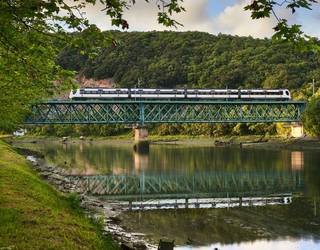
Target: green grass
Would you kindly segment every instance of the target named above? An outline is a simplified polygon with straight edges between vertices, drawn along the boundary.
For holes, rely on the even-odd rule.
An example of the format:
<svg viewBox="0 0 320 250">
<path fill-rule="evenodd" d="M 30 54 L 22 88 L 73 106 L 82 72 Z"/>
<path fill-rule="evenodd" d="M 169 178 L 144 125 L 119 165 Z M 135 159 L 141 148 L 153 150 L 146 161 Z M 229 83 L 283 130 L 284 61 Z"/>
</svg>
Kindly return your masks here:
<svg viewBox="0 0 320 250">
<path fill-rule="evenodd" d="M 117 245 L 113 243 L 110 236 L 104 236 L 102 233 L 102 226 L 87 217 L 79 206 L 78 201 L 75 195 L 65 196 L 58 192 L 38 177 L 36 173 L 33 171 L 24 157 L 18 154 L 8 145 L 0 140 L 0 248 L 11 249 L 118 249 Z"/>
</svg>

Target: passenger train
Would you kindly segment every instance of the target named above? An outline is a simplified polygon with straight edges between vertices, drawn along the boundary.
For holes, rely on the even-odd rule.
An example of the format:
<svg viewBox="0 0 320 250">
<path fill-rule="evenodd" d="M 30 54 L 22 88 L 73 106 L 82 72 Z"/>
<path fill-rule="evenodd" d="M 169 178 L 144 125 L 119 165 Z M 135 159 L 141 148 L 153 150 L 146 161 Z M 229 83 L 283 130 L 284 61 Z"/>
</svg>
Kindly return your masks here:
<svg viewBox="0 0 320 250">
<path fill-rule="evenodd" d="M 77 100 L 92 99 L 207 99 L 211 100 L 228 99 L 237 100 L 241 99 L 248 100 L 291 100 L 291 95 L 289 89 L 216 89 L 155 89 L 133 88 L 79 88 L 71 91 L 69 97 L 71 99 Z"/>
</svg>

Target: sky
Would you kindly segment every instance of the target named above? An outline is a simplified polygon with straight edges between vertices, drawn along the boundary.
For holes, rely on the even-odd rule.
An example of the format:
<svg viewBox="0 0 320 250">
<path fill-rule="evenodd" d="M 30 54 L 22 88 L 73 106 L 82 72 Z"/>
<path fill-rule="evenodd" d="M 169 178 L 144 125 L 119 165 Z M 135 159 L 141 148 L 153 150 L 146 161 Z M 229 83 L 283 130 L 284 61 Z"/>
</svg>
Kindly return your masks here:
<svg viewBox="0 0 320 250">
<path fill-rule="evenodd" d="M 207 246 L 195 248 L 195 249 L 200 250 L 215 249 L 215 248 L 219 249 L 230 250 L 257 250 L 255 249 L 264 250 L 276 249 L 287 250 L 315 250 L 319 249 L 319 241 L 314 241 L 310 239 L 302 239 L 300 240 L 288 237 L 287 239 L 275 240 L 260 240 L 231 244 L 214 244 L 211 246 Z M 189 250 L 194 249 L 193 247 L 177 247 L 177 250 Z"/>
<path fill-rule="evenodd" d="M 272 28 L 276 25 L 276 19 L 273 17 L 265 19 L 256 20 L 252 20 L 250 16 L 250 12 L 243 10 L 244 6 L 250 2 L 250 0 L 184 0 L 183 5 L 187 11 L 174 15 L 175 20 L 183 24 L 183 26 L 169 29 L 157 23 L 157 14 L 158 10 L 156 4 L 157 0 L 150 0 L 149 4 L 142 0 L 136 0 L 136 4 L 132 6 L 129 10 L 125 10 L 124 17 L 128 22 L 130 27 L 128 31 L 151 31 L 156 30 L 160 31 L 164 30 L 185 31 L 201 31 L 216 34 L 221 33 L 242 36 L 252 36 L 256 38 L 260 38 L 271 37 L 274 32 Z M 283 8 L 276 9 L 276 12 L 279 17 L 287 19 L 291 23 L 302 24 L 302 28 L 305 33 L 312 36 L 320 37 L 320 4 L 315 4 L 312 11 L 306 10 L 298 10 L 293 16 L 290 11 Z M 103 30 L 117 29 L 111 25 L 110 21 L 102 11 L 102 6 L 97 5 L 88 7 L 84 10 L 85 14 L 89 20 Z"/>
</svg>

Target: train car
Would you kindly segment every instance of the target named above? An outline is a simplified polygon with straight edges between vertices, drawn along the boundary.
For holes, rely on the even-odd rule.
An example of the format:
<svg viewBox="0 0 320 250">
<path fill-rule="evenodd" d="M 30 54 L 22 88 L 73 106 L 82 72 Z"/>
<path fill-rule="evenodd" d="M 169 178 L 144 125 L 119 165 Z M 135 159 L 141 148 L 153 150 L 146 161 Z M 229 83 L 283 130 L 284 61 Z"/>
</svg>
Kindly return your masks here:
<svg viewBox="0 0 320 250">
<path fill-rule="evenodd" d="M 186 94 L 184 89 L 139 89 L 133 88 L 135 89 L 130 89 L 130 94 L 131 98 L 135 98 L 152 99 L 181 99 L 186 98 Z"/>
<path fill-rule="evenodd" d="M 243 99 L 255 99 L 259 100 L 263 99 L 280 100 L 289 100 L 291 99 L 291 95 L 289 90 L 287 89 L 271 89 L 267 90 L 261 89 L 247 89 L 245 90 L 239 90 L 241 91 L 240 98 Z"/>
<path fill-rule="evenodd" d="M 102 88 L 82 88 L 80 89 L 72 90 L 68 98 L 77 100 L 86 99 L 169 99 L 189 99 L 200 100 L 204 99 L 213 100 L 262 100 L 291 100 L 291 95 L 289 89 L 268 89 L 270 90 L 262 89 L 154 89 L 132 88 L 133 89 L 125 88 L 114 88 L 110 89 Z"/>
<path fill-rule="evenodd" d="M 79 99 L 77 100 L 86 99 L 112 99 L 125 98 L 129 98 L 129 93 L 128 89 L 124 88 L 109 88 L 79 88 L 81 89 L 72 90 L 69 95 L 70 100 L 71 99 Z"/>
<path fill-rule="evenodd" d="M 192 99 L 238 99 L 239 97 L 239 91 L 235 89 L 188 89 L 186 90 L 187 94 L 187 98 Z"/>
</svg>

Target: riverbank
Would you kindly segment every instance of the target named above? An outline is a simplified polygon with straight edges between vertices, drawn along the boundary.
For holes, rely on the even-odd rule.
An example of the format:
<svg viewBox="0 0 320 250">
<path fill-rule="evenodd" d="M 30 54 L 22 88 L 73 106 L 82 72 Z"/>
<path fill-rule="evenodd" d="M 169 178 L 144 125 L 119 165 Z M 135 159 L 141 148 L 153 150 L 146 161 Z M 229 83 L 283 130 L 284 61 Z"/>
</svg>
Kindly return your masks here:
<svg viewBox="0 0 320 250">
<path fill-rule="evenodd" d="M 79 206 L 79 201 L 75 195 L 65 195 L 59 192 L 39 178 L 35 171 L 31 169 L 30 165 L 23 156 L 20 155 L 4 142 L 0 141 L 0 244 L 0 248 L 11 249 L 118 249 L 118 246 L 112 241 L 111 237 L 103 234 L 102 225 L 94 220 L 89 218 Z"/>
<path fill-rule="evenodd" d="M 304 150 L 320 150 L 320 139 L 312 137 L 292 138 L 287 138 L 279 136 L 264 136 L 258 135 L 236 136 L 207 137 L 203 136 L 187 136 L 183 135 L 167 136 L 156 136 L 152 135 L 147 138 L 151 144 L 164 144 L 177 145 L 200 146 L 233 147 L 248 147 L 272 149 Z M 97 144 L 130 144 L 134 143 L 133 138 L 127 137 L 109 136 L 111 137 L 85 137 L 81 138 L 71 137 L 61 138 L 55 137 L 33 136 L 25 136 L 21 137 L 13 137 L 5 139 L 9 143 L 15 142 L 16 143 L 22 142 L 23 143 L 35 143 L 48 140 L 57 142 L 61 141 L 61 142 L 74 144 L 83 142 L 87 142 Z"/>
</svg>

